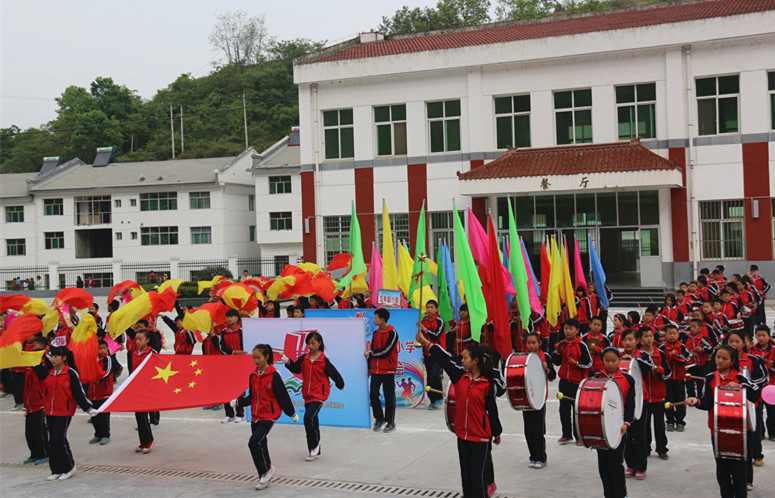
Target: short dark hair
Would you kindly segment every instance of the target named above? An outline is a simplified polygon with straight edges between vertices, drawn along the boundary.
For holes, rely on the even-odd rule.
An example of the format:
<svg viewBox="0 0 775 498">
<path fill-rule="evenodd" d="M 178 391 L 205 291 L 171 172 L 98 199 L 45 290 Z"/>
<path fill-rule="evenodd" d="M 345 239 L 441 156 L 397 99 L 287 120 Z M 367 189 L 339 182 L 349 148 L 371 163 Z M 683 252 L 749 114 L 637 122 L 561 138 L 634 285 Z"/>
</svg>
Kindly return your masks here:
<svg viewBox="0 0 775 498">
<path fill-rule="evenodd" d="M 564 329 L 567 325 L 568 326 L 578 329 L 580 328 L 580 322 L 573 318 L 571 318 L 566 320 L 563 324 Z"/>
<path fill-rule="evenodd" d="M 678 326 L 673 323 L 669 323 L 665 326 L 665 330 L 672 329 L 678 330 Z"/>
<path fill-rule="evenodd" d="M 464 303 L 460 306 L 459 311 L 468 311 L 468 308 L 467 303 Z"/>
<path fill-rule="evenodd" d="M 108 345 L 106 341 L 104 340 L 98 340 L 98 346 L 106 345 L 105 346 L 107 347 Z"/>
<path fill-rule="evenodd" d="M 324 352 L 324 343 L 322 335 L 317 331 L 312 331 L 307 334 L 307 335 L 305 339 L 305 344 L 308 344 L 311 339 L 313 339 L 317 340 L 320 345 L 319 347 L 319 351 Z"/>
<path fill-rule="evenodd" d="M 771 335 L 771 329 L 765 324 L 760 324 L 755 328 L 755 332 L 753 333 L 760 331 L 766 331 L 768 335 Z"/>
<path fill-rule="evenodd" d="M 118 309 L 120 305 L 119 301 L 114 299 L 109 303 L 108 304 L 108 310 L 112 312 L 118 310 Z"/>
<path fill-rule="evenodd" d="M 438 302 L 436 300 L 430 299 L 425 303 L 426 307 L 428 304 L 431 304 L 438 308 Z"/>
<path fill-rule="evenodd" d="M 758 265 L 754 264 L 753 264 L 751 265 L 750 266 L 749 271 L 758 271 L 759 269 Z"/>
<path fill-rule="evenodd" d="M 144 319 L 141 319 L 136 322 L 136 324 L 144 325 L 142 326 L 148 327 L 149 323 L 148 320 Z"/>
<path fill-rule="evenodd" d="M 637 332 L 636 337 L 639 339 L 641 339 L 643 335 L 647 333 L 652 333 L 653 335 L 653 331 L 651 328 L 647 327 L 640 327 Z"/>
<path fill-rule="evenodd" d="M 93 302 L 92 304 L 95 308 L 95 310 L 99 311 L 99 307 L 100 308 L 97 302 Z"/>
<path fill-rule="evenodd" d="M 265 358 L 267 359 L 267 363 L 271 366 L 274 362 L 274 358 L 273 351 L 270 345 L 266 344 L 257 344 L 253 349 L 253 351 L 260 351 Z"/>
<path fill-rule="evenodd" d="M 649 313 L 653 315 L 657 313 L 658 309 L 658 308 L 655 304 L 651 303 L 653 304 L 648 305 L 645 310 L 644 313 Z"/>
<path fill-rule="evenodd" d="M 597 320 L 603 323 L 603 319 L 599 316 L 593 316 L 593 317 L 589 319 L 590 323 L 595 320 Z"/>
<path fill-rule="evenodd" d="M 378 317 L 386 322 L 390 319 L 390 314 L 388 310 L 384 308 L 379 308 L 373 313 Z"/>
<path fill-rule="evenodd" d="M 542 341 L 541 335 L 539 333 L 535 332 L 531 332 L 525 335 L 525 341 L 527 341 L 527 338 L 532 337 L 536 338 L 539 343 L 539 345 Z"/>
<path fill-rule="evenodd" d="M 226 313 L 225 316 L 227 317 L 234 316 L 239 317 L 239 313 L 237 310 L 233 309 L 229 309 Z"/>
</svg>

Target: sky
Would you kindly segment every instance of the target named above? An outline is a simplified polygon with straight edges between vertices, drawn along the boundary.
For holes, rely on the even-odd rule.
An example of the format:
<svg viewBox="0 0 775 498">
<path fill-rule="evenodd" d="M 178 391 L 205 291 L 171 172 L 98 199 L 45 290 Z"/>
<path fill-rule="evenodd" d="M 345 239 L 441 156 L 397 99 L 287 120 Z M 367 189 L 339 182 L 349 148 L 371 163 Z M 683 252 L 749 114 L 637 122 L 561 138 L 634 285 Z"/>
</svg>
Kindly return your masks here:
<svg viewBox="0 0 775 498">
<path fill-rule="evenodd" d="M 70 84 L 87 88 L 97 76 L 112 77 L 115 82 L 137 91 L 145 100 L 186 72 L 196 77 L 207 75 L 213 68 L 212 62 L 221 55 L 212 49 L 208 38 L 218 14 L 245 9 L 250 16 L 264 14 L 270 34 L 279 39 L 307 38 L 316 41 L 326 40 L 331 44 L 347 40 L 378 26 L 383 16 L 389 16 L 406 4 L 410 7 L 435 5 L 435 1 L 411 0 L 316 0 L 275 1 L 135 0 L 128 1 L 104 0 L 0 0 L 0 127 L 5 128 L 13 124 L 23 129 L 39 126 L 55 118 L 56 99 Z"/>
</svg>

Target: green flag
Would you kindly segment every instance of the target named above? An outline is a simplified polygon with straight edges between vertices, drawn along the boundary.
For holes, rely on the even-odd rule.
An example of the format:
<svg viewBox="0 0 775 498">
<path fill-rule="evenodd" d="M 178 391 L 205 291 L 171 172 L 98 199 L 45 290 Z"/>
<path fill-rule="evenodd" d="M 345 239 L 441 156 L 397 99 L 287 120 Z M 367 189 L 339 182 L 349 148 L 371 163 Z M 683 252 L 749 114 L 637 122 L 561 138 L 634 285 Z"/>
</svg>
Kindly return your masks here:
<svg viewBox="0 0 775 498">
<path fill-rule="evenodd" d="M 472 254 L 458 211 L 453 202 L 453 212 L 455 235 L 455 263 L 457 271 L 457 278 L 463 281 L 464 290 L 471 326 L 471 333 L 474 340 L 479 341 L 481 336 L 481 328 L 486 323 L 487 315 L 487 306 L 482 291 L 482 286 Z"/>
<path fill-rule="evenodd" d="M 443 251 L 442 245 L 440 243 L 437 258 L 438 265 L 436 282 L 440 316 L 444 321 L 446 327 L 454 318 L 454 313 L 452 307 L 449 293 L 445 277 L 445 273 Z"/>
<path fill-rule="evenodd" d="M 520 241 L 518 235 L 515 221 L 510 199 L 508 199 L 509 223 L 509 239 L 510 243 L 509 260 L 509 270 L 513 277 L 518 307 L 523 328 L 527 329 L 531 313 L 530 300 L 528 292 L 528 278 Z"/>
<path fill-rule="evenodd" d="M 424 204 L 423 204 L 417 226 L 415 242 L 415 249 L 414 260 L 410 284 L 409 297 L 413 303 L 415 308 L 421 307 L 422 303 L 414 302 L 414 291 L 425 286 L 433 284 L 432 275 L 430 268 L 425 258 L 428 256 L 426 249 L 426 228 Z"/>
<path fill-rule="evenodd" d="M 349 285 L 355 276 L 367 273 L 367 268 L 364 260 L 362 248 L 361 233 L 354 203 L 353 202 L 349 238 L 349 251 L 352 257 L 350 270 L 338 283 L 336 287 L 337 291 Z"/>
</svg>

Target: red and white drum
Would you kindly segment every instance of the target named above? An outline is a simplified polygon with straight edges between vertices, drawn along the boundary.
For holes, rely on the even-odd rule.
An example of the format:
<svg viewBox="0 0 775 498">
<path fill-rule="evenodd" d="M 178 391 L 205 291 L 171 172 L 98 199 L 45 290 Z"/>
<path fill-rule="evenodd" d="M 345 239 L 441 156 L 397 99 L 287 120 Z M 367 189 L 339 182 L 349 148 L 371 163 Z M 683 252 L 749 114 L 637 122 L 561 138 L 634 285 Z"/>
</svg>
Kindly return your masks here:
<svg viewBox="0 0 775 498">
<path fill-rule="evenodd" d="M 548 380 L 540 356 L 534 353 L 512 353 L 506 361 L 506 381 L 508 398 L 512 407 L 516 410 L 540 410 L 544 407 L 548 394 Z"/>
<path fill-rule="evenodd" d="M 742 330 L 744 327 L 744 323 L 742 319 L 731 319 L 729 320 L 728 321 L 730 330 Z"/>
<path fill-rule="evenodd" d="M 643 377 L 639 362 L 633 359 L 621 359 L 620 368 L 623 372 L 628 374 L 633 377 L 635 390 L 634 394 L 635 398 L 635 412 L 634 416 L 635 420 L 639 420 L 642 414 L 644 401 L 644 390 Z"/>
<path fill-rule="evenodd" d="M 620 388 L 616 381 L 606 378 L 588 378 L 581 381 L 578 389 L 575 404 L 575 415 L 579 436 L 585 447 L 597 449 L 614 449 L 618 447 L 622 440 L 621 430 L 624 420 L 624 404 Z"/>
<path fill-rule="evenodd" d="M 445 421 L 448 428 L 451 432 L 455 433 L 455 422 L 456 406 L 455 391 L 454 384 L 450 383 L 448 391 L 445 397 L 444 406 Z"/>
<path fill-rule="evenodd" d="M 748 415 L 748 409 L 745 389 L 737 387 L 719 386 L 714 390 L 713 436 L 716 458 L 722 458 L 746 460 L 747 456 L 747 436 L 746 432 Z"/>
</svg>

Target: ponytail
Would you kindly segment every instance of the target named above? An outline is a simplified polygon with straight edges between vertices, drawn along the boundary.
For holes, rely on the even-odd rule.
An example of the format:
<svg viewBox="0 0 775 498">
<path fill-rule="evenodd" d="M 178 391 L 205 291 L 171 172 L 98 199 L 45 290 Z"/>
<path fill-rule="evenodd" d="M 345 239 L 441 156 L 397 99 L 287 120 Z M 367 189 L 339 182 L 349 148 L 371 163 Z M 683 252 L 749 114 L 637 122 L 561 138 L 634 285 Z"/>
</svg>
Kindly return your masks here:
<svg viewBox="0 0 775 498">
<path fill-rule="evenodd" d="M 481 375 L 490 380 L 492 380 L 494 375 L 493 368 L 492 351 L 488 346 L 481 344 L 474 344 L 468 346 L 466 349 L 471 357 L 472 360 L 476 360 Z"/>
</svg>

